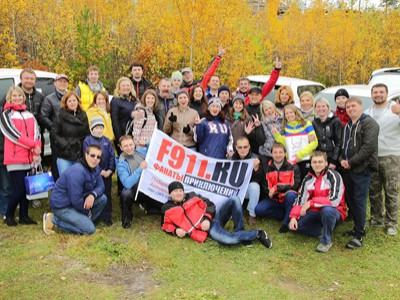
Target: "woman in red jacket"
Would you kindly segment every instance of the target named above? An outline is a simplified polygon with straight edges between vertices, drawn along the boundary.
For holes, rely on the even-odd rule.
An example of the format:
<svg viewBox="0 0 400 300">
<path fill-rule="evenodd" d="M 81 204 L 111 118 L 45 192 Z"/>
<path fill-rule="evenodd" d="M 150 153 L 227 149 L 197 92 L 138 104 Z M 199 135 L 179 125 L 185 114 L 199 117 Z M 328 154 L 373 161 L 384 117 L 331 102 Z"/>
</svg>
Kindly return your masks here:
<svg viewBox="0 0 400 300">
<path fill-rule="evenodd" d="M 0 128 L 5 137 L 4 146 L 4 162 L 11 177 L 13 190 L 9 199 L 6 215 L 6 224 L 9 226 L 17 226 L 14 215 L 18 204 L 20 205 L 19 214 L 19 224 L 34 225 L 38 223 L 29 218 L 28 213 L 29 204 L 26 195 L 24 179 L 30 169 L 33 162 L 39 162 L 41 147 L 40 133 L 37 122 L 33 115 L 27 109 L 25 102 L 26 98 L 22 89 L 18 87 L 12 86 L 7 93 L 5 106 L 0 118 Z"/>
</svg>

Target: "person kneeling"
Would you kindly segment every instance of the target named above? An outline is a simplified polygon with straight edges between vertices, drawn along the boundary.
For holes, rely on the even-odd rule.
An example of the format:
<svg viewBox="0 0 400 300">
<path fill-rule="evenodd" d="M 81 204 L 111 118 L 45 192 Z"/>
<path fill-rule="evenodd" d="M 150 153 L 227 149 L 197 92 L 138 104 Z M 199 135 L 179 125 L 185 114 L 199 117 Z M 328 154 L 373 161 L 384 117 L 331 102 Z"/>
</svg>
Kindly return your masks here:
<svg viewBox="0 0 400 300">
<path fill-rule="evenodd" d="M 169 184 L 168 189 L 170 195 L 168 200 L 162 207 L 162 229 L 167 233 L 178 236 L 180 238 L 187 236 L 198 242 L 204 242 L 208 235 L 214 240 L 223 245 L 233 245 L 241 243 L 251 246 L 251 241 L 258 239 L 266 248 L 272 248 L 272 243 L 265 231 L 259 230 L 245 231 L 243 223 L 243 212 L 240 200 L 237 196 L 233 196 L 224 202 L 218 211 L 216 211 L 214 203 L 207 199 L 193 192 L 185 194 L 183 184 L 177 180 Z M 234 232 L 229 232 L 224 229 L 224 225 L 232 218 L 234 225 Z"/>
<path fill-rule="evenodd" d="M 95 230 L 94 222 L 99 218 L 107 202 L 107 198 L 104 194 L 104 185 L 100 170 L 99 164 L 101 159 L 102 151 L 98 145 L 90 145 L 85 152 L 85 157 L 79 160 L 79 162 L 70 167 L 61 174 L 54 187 L 50 197 L 50 203 L 53 213 L 45 213 L 43 217 L 43 228 L 45 233 L 49 235 L 55 233 L 53 229 L 54 225 L 66 232 L 87 235 L 93 234 Z"/>
<path fill-rule="evenodd" d="M 311 236 L 321 236 L 320 243 L 317 247 L 316 251 L 327 253 L 332 246 L 331 236 L 335 227 L 346 218 L 346 211 L 343 180 L 338 172 L 328 168 L 328 160 L 325 152 L 315 151 L 311 159 L 311 166 L 312 170 L 303 180 L 298 196 L 290 213 L 290 221 L 289 226 L 290 230 L 303 234 Z M 321 225 L 322 227 L 322 235 L 321 232 Z"/>
</svg>

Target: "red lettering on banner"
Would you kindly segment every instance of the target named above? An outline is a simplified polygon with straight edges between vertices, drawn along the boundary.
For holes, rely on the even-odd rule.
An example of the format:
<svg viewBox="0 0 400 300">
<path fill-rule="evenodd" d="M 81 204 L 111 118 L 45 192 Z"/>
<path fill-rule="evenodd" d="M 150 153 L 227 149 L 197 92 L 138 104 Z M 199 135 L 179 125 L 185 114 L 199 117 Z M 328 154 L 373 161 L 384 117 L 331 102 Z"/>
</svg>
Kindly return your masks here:
<svg viewBox="0 0 400 300">
<path fill-rule="evenodd" d="M 168 161 L 169 166 L 175 169 L 179 169 L 181 168 L 183 164 L 185 159 L 186 153 L 184 148 L 178 145 L 175 145 L 171 150 L 170 158 Z"/>
<path fill-rule="evenodd" d="M 208 161 L 206 160 L 200 160 L 200 165 L 198 173 L 198 176 L 204 178 L 206 169 L 208 164 Z"/>
<path fill-rule="evenodd" d="M 172 144 L 173 143 L 165 139 L 163 139 L 159 150 L 158 152 L 157 159 L 158 161 L 162 162 L 165 155 L 169 154 L 169 148 L 170 148 Z"/>
<path fill-rule="evenodd" d="M 186 173 L 191 175 L 192 173 L 193 175 L 194 165 L 195 167 L 196 158 L 197 156 L 193 154 L 191 155 L 187 155 L 187 158 L 189 158 L 189 162 L 186 170 Z"/>
</svg>

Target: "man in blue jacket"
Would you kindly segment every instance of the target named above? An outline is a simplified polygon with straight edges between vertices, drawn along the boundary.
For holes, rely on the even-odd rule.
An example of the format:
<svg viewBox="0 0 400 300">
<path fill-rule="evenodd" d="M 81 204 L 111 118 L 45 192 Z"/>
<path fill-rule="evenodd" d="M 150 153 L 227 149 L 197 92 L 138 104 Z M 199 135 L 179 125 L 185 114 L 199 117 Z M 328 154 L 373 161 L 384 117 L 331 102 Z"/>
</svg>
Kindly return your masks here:
<svg viewBox="0 0 400 300">
<path fill-rule="evenodd" d="M 54 225 L 66 232 L 87 235 L 93 234 L 95 230 L 94 222 L 99 218 L 103 209 L 107 202 L 107 198 L 104 194 L 104 185 L 100 170 L 99 164 L 101 159 L 102 149 L 97 145 L 91 145 L 86 150 L 85 157 L 62 173 L 60 177 L 57 181 L 50 197 L 50 203 L 53 213 L 45 213 L 43 217 L 43 230 L 48 235 L 55 233 L 53 229 Z"/>
</svg>

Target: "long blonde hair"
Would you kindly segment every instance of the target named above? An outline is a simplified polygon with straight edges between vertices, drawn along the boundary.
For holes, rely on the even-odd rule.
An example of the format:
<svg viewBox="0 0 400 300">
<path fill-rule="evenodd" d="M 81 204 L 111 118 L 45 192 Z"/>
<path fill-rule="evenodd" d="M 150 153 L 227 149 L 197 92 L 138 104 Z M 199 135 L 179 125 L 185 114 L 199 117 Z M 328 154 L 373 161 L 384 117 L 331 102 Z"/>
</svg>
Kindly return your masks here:
<svg viewBox="0 0 400 300">
<path fill-rule="evenodd" d="M 19 94 L 23 96 L 24 102 L 26 101 L 26 97 L 24 91 L 18 86 L 11 86 L 8 90 L 6 96 L 6 101 L 7 103 L 11 103 L 11 95 L 13 91 L 15 91 Z"/>
<path fill-rule="evenodd" d="M 285 110 L 289 109 L 293 111 L 295 114 L 295 120 L 299 122 L 301 126 L 305 126 L 307 122 L 307 121 L 303 116 L 299 108 L 294 104 L 289 104 L 285 106 L 283 110 L 284 114 L 283 114 L 282 131 L 283 133 L 285 130 L 285 128 L 288 123 L 287 119 L 285 115 Z"/>
<path fill-rule="evenodd" d="M 277 109 L 274 103 L 268 100 L 265 100 L 261 103 L 260 108 L 260 112 L 262 120 L 265 122 L 267 121 L 267 118 L 264 112 L 264 109 L 267 107 L 272 108 L 276 115 L 279 116 L 281 115 L 280 111 Z"/>
<path fill-rule="evenodd" d="M 114 91 L 114 96 L 115 96 L 119 98 L 123 97 L 123 95 L 120 90 L 120 84 L 125 81 L 128 81 L 130 84 L 131 89 L 130 93 L 136 98 L 136 94 L 135 91 L 133 87 L 132 81 L 127 77 L 120 77 L 117 82 L 116 87 Z"/>
</svg>

